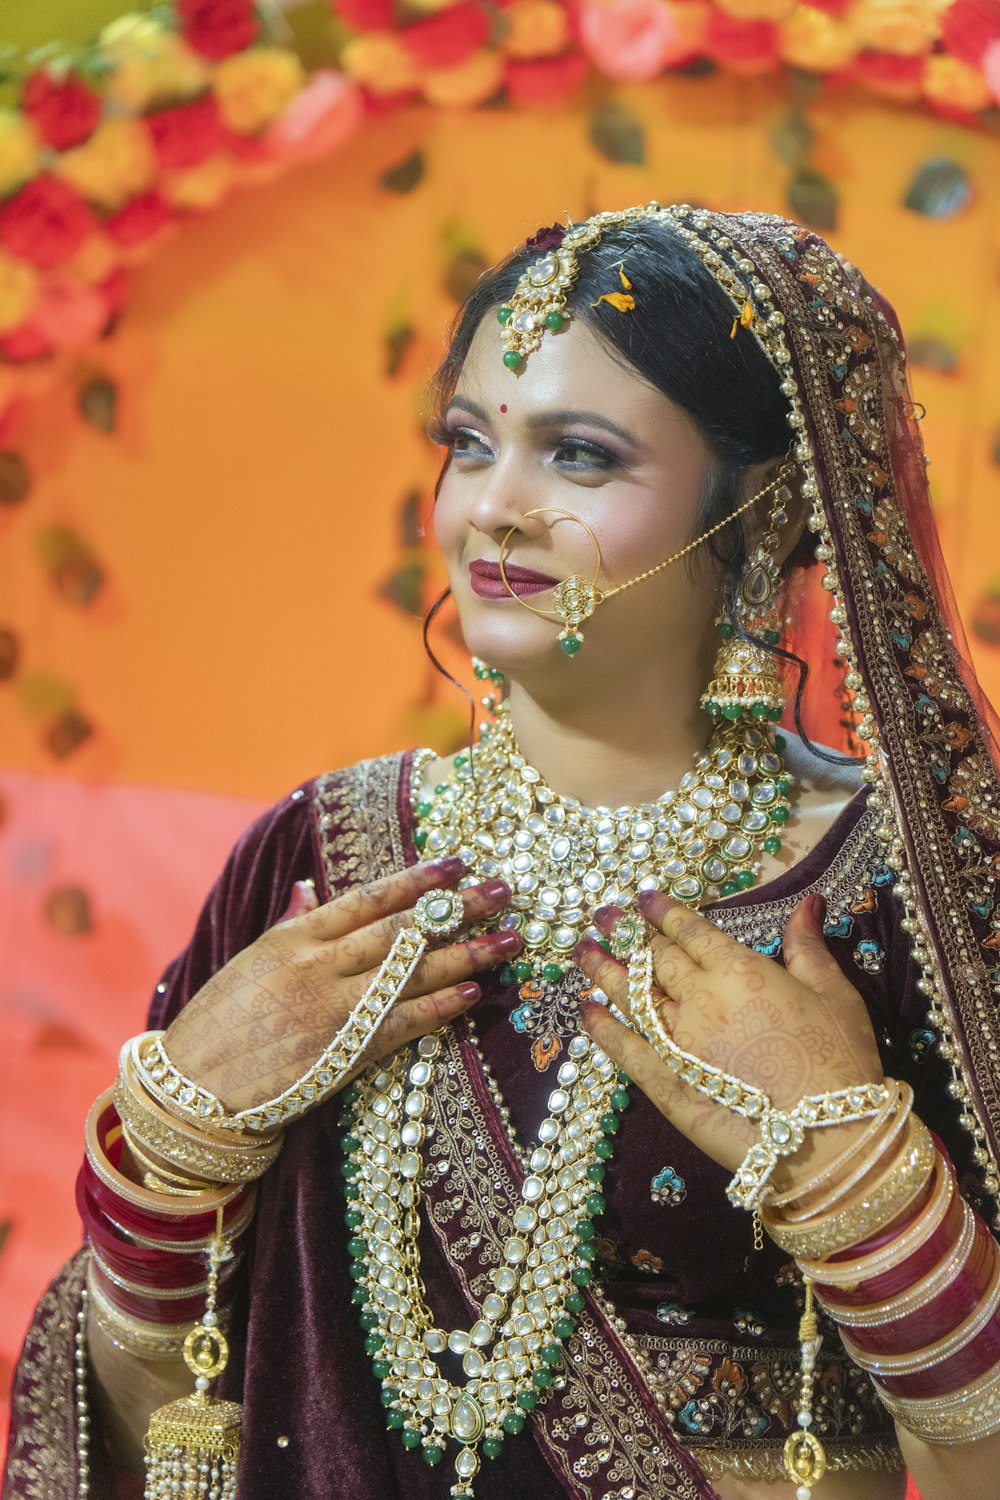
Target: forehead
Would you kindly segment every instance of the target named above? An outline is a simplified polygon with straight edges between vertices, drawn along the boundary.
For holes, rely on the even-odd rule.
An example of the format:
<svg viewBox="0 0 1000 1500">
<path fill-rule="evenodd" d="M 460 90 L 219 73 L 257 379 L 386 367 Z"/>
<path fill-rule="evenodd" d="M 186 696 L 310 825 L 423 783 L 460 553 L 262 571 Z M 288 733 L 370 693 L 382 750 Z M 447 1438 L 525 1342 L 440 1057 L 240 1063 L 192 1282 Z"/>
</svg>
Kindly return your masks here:
<svg viewBox="0 0 1000 1500">
<path fill-rule="evenodd" d="M 596 412 L 647 437 L 650 429 L 694 425 L 688 414 L 631 367 L 621 362 L 583 321 L 574 319 L 561 332 L 544 334 L 540 348 L 528 356 L 520 371 L 514 374 L 503 365 L 499 326 L 493 314 L 487 314 L 478 326 L 456 384 L 456 400 L 466 396 L 493 413 L 506 406 L 509 417 L 528 417 L 547 410 Z"/>
</svg>

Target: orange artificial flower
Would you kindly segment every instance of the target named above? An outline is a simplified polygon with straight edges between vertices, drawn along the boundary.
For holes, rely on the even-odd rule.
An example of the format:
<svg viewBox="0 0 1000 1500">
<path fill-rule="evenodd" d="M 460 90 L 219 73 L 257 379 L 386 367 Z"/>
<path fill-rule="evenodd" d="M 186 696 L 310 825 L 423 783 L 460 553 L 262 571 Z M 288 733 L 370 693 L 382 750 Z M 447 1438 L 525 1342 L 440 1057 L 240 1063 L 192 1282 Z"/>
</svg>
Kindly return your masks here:
<svg viewBox="0 0 1000 1500">
<path fill-rule="evenodd" d="M 502 50 L 508 57 L 528 60 L 556 55 L 563 51 L 570 36 L 566 11 L 557 0 L 512 0 L 501 13 L 506 30 L 501 41 Z"/>
<path fill-rule="evenodd" d="M 463 62 L 454 67 L 430 70 L 421 79 L 420 86 L 426 100 L 433 105 L 456 107 L 470 107 L 481 103 L 498 92 L 502 84 L 504 67 L 500 54 L 487 49 L 479 49 Z"/>
<path fill-rule="evenodd" d="M 342 49 L 341 62 L 346 72 L 374 93 L 387 95 L 409 92 L 419 85 L 419 69 L 392 32 L 368 32 L 354 38 Z"/>
<path fill-rule="evenodd" d="M 107 210 L 115 210 L 132 197 L 144 191 L 151 183 L 155 173 L 156 163 L 148 131 L 136 120 L 120 118 L 105 121 L 85 143 L 61 154 L 54 164 L 54 172 L 92 202 Z"/>
<path fill-rule="evenodd" d="M 808 4 L 799 4 L 779 29 L 779 46 L 782 59 L 793 66 L 806 70 L 820 72 L 835 71 L 846 65 L 854 57 L 858 45 L 851 29 L 837 18 Z"/>
<path fill-rule="evenodd" d="M 35 304 L 38 293 L 38 277 L 34 267 L 25 261 L 10 255 L 0 248 L 0 334 L 6 333 L 22 324 Z"/>
<path fill-rule="evenodd" d="M 843 17 L 861 48 L 904 56 L 918 56 L 928 51 L 940 35 L 942 14 L 952 0 L 855 0 Z"/>
<path fill-rule="evenodd" d="M 226 57 L 215 69 L 213 86 L 224 125 L 241 134 L 256 134 L 275 120 L 305 83 L 305 72 L 297 55 L 285 49 L 260 47 Z"/>
<path fill-rule="evenodd" d="M 963 112 L 974 114 L 988 107 L 992 102 L 992 91 L 982 72 L 957 58 L 946 54 L 935 54 L 926 59 L 923 77 L 923 94 L 934 103 Z"/>
</svg>

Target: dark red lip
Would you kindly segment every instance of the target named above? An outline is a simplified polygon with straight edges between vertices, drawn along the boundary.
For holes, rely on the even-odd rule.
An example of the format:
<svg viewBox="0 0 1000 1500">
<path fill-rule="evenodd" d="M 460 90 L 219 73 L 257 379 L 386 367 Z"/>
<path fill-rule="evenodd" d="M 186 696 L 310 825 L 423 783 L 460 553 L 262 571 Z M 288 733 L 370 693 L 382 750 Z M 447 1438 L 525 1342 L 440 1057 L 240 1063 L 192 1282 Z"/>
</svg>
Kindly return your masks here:
<svg viewBox="0 0 1000 1500">
<path fill-rule="evenodd" d="M 505 569 L 507 580 L 511 586 L 510 591 L 505 584 L 498 563 L 477 559 L 469 564 L 470 581 L 473 592 L 483 598 L 497 599 L 510 598 L 512 592 L 518 596 L 538 593 L 553 588 L 560 580 L 533 570 L 506 564 Z"/>
</svg>

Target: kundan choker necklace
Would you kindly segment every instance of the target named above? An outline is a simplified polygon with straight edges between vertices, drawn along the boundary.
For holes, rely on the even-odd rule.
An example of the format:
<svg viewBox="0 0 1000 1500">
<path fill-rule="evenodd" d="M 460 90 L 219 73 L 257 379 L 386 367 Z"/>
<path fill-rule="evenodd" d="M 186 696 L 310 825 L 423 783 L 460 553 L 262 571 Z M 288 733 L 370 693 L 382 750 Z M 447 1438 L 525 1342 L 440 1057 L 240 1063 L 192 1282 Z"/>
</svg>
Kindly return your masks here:
<svg viewBox="0 0 1000 1500">
<path fill-rule="evenodd" d="M 781 757 L 784 741 L 765 720 L 722 718 L 676 791 L 667 791 L 652 804 L 588 809 L 576 799 L 555 793 L 520 754 L 507 705 L 501 704 L 473 750 L 455 758 L 452 777 L 438 785 L 431 799 L 417 803 L 417 845 L 425 859 L 458 854 L 468 866 L 470 883 L 494 876 L 506 880 L 513 893 L 511 905 L 496 925 L 521 932 L 525 945 L 523 959 L 514 966 L 516 978 L 558 984 L 580 938 L 588 931 L 598 905 L 632 906 L 640 889 L 659 888 L 692 905 L 752 887 L 757 877 L 761 853 L 776 853 L 787 818 L 792 780 Z"/>
</svg>

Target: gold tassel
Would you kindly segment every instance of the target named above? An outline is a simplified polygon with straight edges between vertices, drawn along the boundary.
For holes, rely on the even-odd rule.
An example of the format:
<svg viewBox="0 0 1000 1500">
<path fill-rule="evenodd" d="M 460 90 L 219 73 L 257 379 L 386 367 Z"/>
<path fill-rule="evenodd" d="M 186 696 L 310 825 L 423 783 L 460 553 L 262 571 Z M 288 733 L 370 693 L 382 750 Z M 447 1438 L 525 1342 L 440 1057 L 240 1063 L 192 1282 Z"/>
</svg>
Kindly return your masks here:
<svg viewBox="0 0 1000 1500">
<path fill-rule="evenodd" d="M 217 1322 L 216 1303 L 219 1266 L 233 1254 L 222 1237 L 222 1208 L 217 1211 L 216 1235 L 210 1250 L 206 1309 L 201 1321 L 188 1333 L 183 1350 L 184 1362 L 195 1377 L 195 1392 L 152 1412 L 145 1442 L 147 1471 L 144 1500 L 234 1500 L 243 1410 L 239 1403 L 215 1399 L 207 1394 L 210 1381 L 221 1373 L 228 1361 L 229 1346 Z"/>
<path fill-rule="evenodd" d="M 810 1430 L 813 1422 L 812 1404 L 816 1362 L 822 1340 L 815 1311 L 812 1280 L 804 1276 L 805 1304 L 799 1328 L 801 1381 L 798 1408 L 798 1429 L 787 1438 L 783 1452 L 783 1460 L 787 1477 L 796 1485 L 795 1500 L 810 1500 L 811 1489 L 823 1478 L 827 1463 L 825 1451 L 817 1435 Z"/>
</svg>

